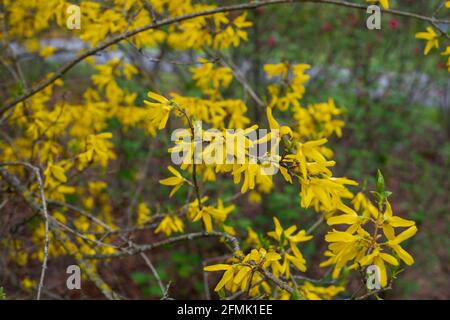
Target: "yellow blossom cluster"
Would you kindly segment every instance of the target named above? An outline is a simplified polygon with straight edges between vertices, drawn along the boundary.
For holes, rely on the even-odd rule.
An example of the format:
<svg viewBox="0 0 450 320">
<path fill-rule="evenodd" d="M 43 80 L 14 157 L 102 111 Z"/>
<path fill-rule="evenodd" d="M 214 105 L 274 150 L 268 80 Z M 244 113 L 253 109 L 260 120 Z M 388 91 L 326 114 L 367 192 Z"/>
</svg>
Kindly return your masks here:
<svg viewBox="0 0 450 320">
<path fill-rule="evenodd" d="M 358 193 L 352 201 L 357 212 L 336 215 L 328 218 L 327 223 L 332 226 L 339 225 L 346 225 L 346 229 L 342 231 L 332 230 L 325 236 L 325 240 L 330 243 L 329 248 L 325 255 L 329 257 L 328 260 L 321 263 L 322 267 L 334 265 L 333 278 L 337 278 L 344 267 L 348 264 L 350 270 L 364 267 L 373 264 L 377 266 L 379 271 L 378 275 L 380 286 L 385 287 L 388 283 L 388 275 L 385 263 L 395 266 L 399 266 L 399 259 L 408 265 L 412 265 L 415 259 L 399 245 L 416 234 L 417 228 L 414 221 L 404 219 L 394 215 L 389 201 L 385 199 L 385 209 L 383 213 L 379 208 L 375 207 L 362 193 Z M 395 228 L 408 228 L 400 233 L 395 232 Z M 394 256 L 386 252 L 392 252 Z"/>
<path fill-rule="evenodd" d="M 209 272 L 216 271 L 225 271 L 214 290 L 217 291 L 225 290 L 233 294 L 238 292 L 247 293 L 249 297 L 256 297 L 262 294 L 269 297 L 274 296 L 278 299 L 289 299 L 293 297 L 311 300 L 330 299 L 340 292 L 345 288 L 335 286 L 323 287 L 315 286 L 309 282 L 305 282 L 302 286 L 298 286 L 293 293 L 276 287 L 272 287 L 264 272 L 270 271 L 273 276 L 277 278 L 284 278 L 289 279 L 289 284 L 296 283 L 295 274 L 306 271 L 306 261 L 296 244 L 312 239 L 312 236 L 307 235 L 304 229 L 295 233 L 298 227 L 292 226 L 284 230 L 278 219 L 274 217 L 275 230 L 267 233 L 268 236 L 276 242 L 272 244 L 266 249 L 260 246 L 259 240 L 256 240 L 255 244 L 257 248 L 253 249 L 245 256 L 242 252 L 236 252 L 234 257 L 229 259 L 227 264 L 218 264 L 204 267 L 204 270 Z M 249 232 L 255 237 L 253 229 Z"/>
</svg>

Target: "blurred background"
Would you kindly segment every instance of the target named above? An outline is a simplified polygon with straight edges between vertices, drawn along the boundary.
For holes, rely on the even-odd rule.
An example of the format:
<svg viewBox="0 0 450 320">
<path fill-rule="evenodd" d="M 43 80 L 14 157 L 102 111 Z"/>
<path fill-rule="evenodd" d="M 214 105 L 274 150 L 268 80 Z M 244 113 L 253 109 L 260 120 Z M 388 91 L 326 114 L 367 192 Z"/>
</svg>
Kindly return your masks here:
<svg viewBox="0 0 450 320">
<path fill-rule="evenodd" d="M 278 63 L 285 60 L 295 63 L 306 63 L 312 66 L 302 105 L 334 98 L 337 106 L 345 108 L 343 137 L 331 139 L 330 146 L 335 152 L 336 165 L 334 172 L 336 176 L 344 176 L 357 180 L 368 190 L 374 190 L 374 179 L 377 168 L 383 171 L 388 191 L 392 191 L 391 202 L 396 213 L 416 221 L 420 232 L 406 246 L 417 262 L 402 273 L 393 289 L 383 294 L 384 299 L 450 299 L 449 265 L 450 155 L 450 82 L 445 58 L 437 54 L 423 55 L 423 42 L 414 38 L 415 33 L 425 29 L 425 22 L 382 14 L 382 30 L 367 31 L 365 12 L 325 5 L 304 4 L 261 8 L 249 13 L 248 19 L 254 23 L 249 32 L 249 41 L 226 52 L 259 94 L 263 95 L 267 80 L 262 67 L 265 63 Z M 183 189 L 169 202 L 167 198 L 167 188 L 157 186 L 157 181 L 167 175 L 166 168 L 170 161 L 167 151 L 169 144 L 165 135 L 171 132 L 170 124 L 166 131 L 150 141 L 142 132 L 131 130 L 115 136 L 114 143 L 119 157 L 110 170 L 110 191 L 116 216 L 132 201 L 137 179 L 146 179 L 140 194 L 149 203 L 160 203 L 162 209 L 173 209 L 184 203 L 187 191 Z M 181 65 L 162 62 L 171 60 L 195 61 L 199 54 L 195 52 L 177 52 L 162 44 L 143 54 L 125 46 L 117 48 L 137 65 L 144 76 L 140 81 L 124 81 L 120 85 L 140 94 L 137 101 L 142 101 L 149 90 L 160 92 L 181 92 L 185 95 L 199 95 L 189 75 L 189 64 Z M 178 298 L 204 298 L 204 278 L 199 269 L 205 259 L 220 256 L 224 249 L 219 245 L 202 242 L 178 245 L 170 250 L 157 250 L 151 256 L 164 282 L 170 280 Z M 235 200 L 237 207 L 230 220 L 238 232 L 244 234 L 248 225 L 260 232 L 272 230 L 272 216 L 276 214 L 284 221 L 306 228 L 314 220 L 315 212 L 299 208 L 298 188 L 280 183 L 276 189 L 259 204 L 250 203 L 246 194 Z M 161 294 L 155 280 L 139 259 L 130 258 L 108 262 L 105 280 L 114 282 L 128 298 L 156 298 Z M 69 52 L 84 44 L 65 39 L 51 39 L 53 47 L 65 47 L 64 51 L 43 63 L 36 64 L 25 57 L 23 61 L 27 79 L 35 79 L 50 70 L 55 70 L 73 55 Z M 326 271 L 317 267 L 327 246 L 323 239 L 328 226 L 322 225 L 316 233 L 315 240 L 306 243 L 302 248 L 309 265 L 307 275 L 313 278 L 321 277 Z M 89 78 L 94 71 L 85 65 L 73 69 L 65 80 L 71 101 L 76 101 L 90 84 Z M 233 196 L 239 188 L 229 180 L 221 179 L 204 185 L 203 190 L 210 195 Z M 396 0 L 396 7 L 412 12 L 432 13 L 441 1 L 420 1 Z M 56 292 L 65 298 L 99 298 L 97 288 L 88 286 L 80 292 Z M 57 267 L 48 269 L 48 288 L 57 287 L 66 274 L 56 272 Z M 242 88 L 235 80 L 226 93 L 229 97 L 242 95 Z M 249 98 L 249 112 L 257 122 L 260 116 Z M 152 241 L 152 235 L 138 234 L 135 240 Z M 110 125 L 111 129 L 120 131 L 119 124 L 112 119 Z M 1 70 L 0 83 L 8 82 L 7 74 Z M 26 297 L 25 293 L 17 291 L 9 297 Z M 108 61 L 110 52 L 95 57 Z M 26 272 L 39 272 L 37 264 Z M 350 280 L 349 288 L 356 286 L 356 280 Z M 56 260 L 50 263 L 55 266 L 64 262 Z M 211 284 L 218 280 L 211 276 Z M 219 4 L 231 4 L 230 0 Z"/>
</svg>

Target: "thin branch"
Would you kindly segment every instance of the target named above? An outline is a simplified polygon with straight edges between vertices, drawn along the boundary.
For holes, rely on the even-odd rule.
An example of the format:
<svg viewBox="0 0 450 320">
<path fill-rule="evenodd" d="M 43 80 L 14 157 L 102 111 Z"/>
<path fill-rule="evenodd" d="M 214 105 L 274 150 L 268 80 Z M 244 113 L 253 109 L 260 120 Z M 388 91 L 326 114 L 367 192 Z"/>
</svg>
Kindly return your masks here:
<svg viewBox="0 0 450 320">
<path fill-rule="evenodd" d="M 291 294 L 293 294 L 295 290 L 287 283 L 279 279 L 273 275 L 273 274 L 266 270 L 262 268 L 259 268 L 258 271 L 262 274 L 269 280 L 273 282 L 282 289 L 287 291 Z"/>
<path fill-rule="evenodd" d="M 391 285 L 372 291 L 370 291 L 363 295 L 359 297 L 356 297 L 355 300 L 363 300 L 371 296 L 376 295 L 381 293 L 392 289 L 392 286 Z"/>
<path fill-rule="evenodd" d="M 141 245 L 137 245 L 133 248 L 125 252 L 118 252 L 110 254 L 100 254 L 86 255 L 85 258 L 88 259 L 104 259 L 117 258 L 134 255 L 138 254 L 142 252 L 148 251 L 167 245 L 185 241 L 189 241 L 201 238 L 217 237 L 220 238 L 222 237 L 232 244 L 232 250 L 235 252 L 240 251 L 240 247 L 237 239 L 234 237 L 226 233 L 213 231 L 214 232 L 201 232 L 184 234 L 179 236 L 175 236 L 161 241 L 149 244 Z"/>
<path fill-rule="evenodd" d="M 178 107 L 178 110 L 184 115 L 187 120 L 191 133 L 194 146 L 193 145 L 194 149 L 192 153 L 192 178 L 196 196 L 198 202 L 199 210 L 202 210 L 201 198 L 199 186 L 197 179 L 196 168 L 197 168 L 196 163 L 195 141 L 195 129 L 189 116 L 184 108 Z"/>
<path fill-rule="evenodd" d="M 153 264 L 146 254 L 143 252 L 141 252 L 140 255 L 143 259 L 147 265 L 150 269 L 153 275 L 156 279 L 162 293 L 162 294 L 163 299 L 166 295 L 167 291 L 163 284 L 158 272 L 157 271 Z"/>
<path fill-rule="evenodd" d="M 47 203 L 44 190 L 44 186 L 41 174 L 40 173 L 40 169 L 37 167 L 25 162 L 15 162 L 13 163 L 1 163 L 0 166 L 23 166 L 33 171 L 37 181 L 40 192 L 40 196 L 42 204 L 42 211 L 44 215 L 45 225 L 45 232 L 44 253 L 39 284 L 38 285 L 37 295 L 36 299 L 40 300 L 42 290 L 44 285 L 45 275 L 47 267 L 48 256 L 49 238 L 49 216 L 47 208 Z"/>
<path fill-rule="evenodd" d="M 307 235 L 310 234 L 317 228 L 321 225 L 324 220 L 324 214 L 321 214 L 320 218 L 315 221 L 314 223 L 306 232 Z"/>
<path fill-rule="evenodd" d="M 94 55 L 107 48 L 135 35 L 145 31 L 199 17 L 211 15 L 218 13 L 246 10 L 250 10 L 265 6 L 279 4 L 292 3 L 319 3 L 347 7 L 362 10 L 367 10 L 367 5 L 351 3 L 346 1 L 328 0 L 268 0 L 234 5 L 220 7 L 208 10 L 201 11 L 183 15 L 176 17 L 168 18 L 134 29 L 113 37 L 94 47 L 81 54 L 63 66 L 50 77 L 34 87 L 30 88 L 27 92 L 7 103 L 0 109 L 0 115 L 2 115 L 7 111 L 19 103 L 27 99 L 48 86 L 61 77 L 79 63 L 88 57 Z M 419 14 L 390 9 L 381 9 L 382 12 L 393 15 L 406 17 L 423 21 L 430 23 L 446 24 L 450 24 L 450 20 L 442 19 L 437 19 L 433 17 L 424 16 Z"/>
<path fill-rule="evenodd" d="M 12 165 L 4 163 L 0 165 L 0 175 L 16 193 L 23 197 L 32 210 L 39 212 L 43 212 L 43 207 L 38 203 L 34 200 L 32 196 L 15 175 L 10 174 L 7 170 L 4 170 L 1 166 Z M 73 257 L 86 273 L 89 278 L 99 289 L 108 299 L 118 299 L 119 295 L 113 291 L 89 265 L 81 256 L 80 254 L 74 254 L 70 252 L 67 248 L 65 248 L 67 252 L 73 256 Z M 68 240 L 64 233 L 56 231 L 53 234 L 63 247 L 64 247 Z M 50 227 L 56 227 L 53 220 L 48 220 Z"/>
<path fill-rule="evenodd" d="M 241 84 L 243 88 L 250 96 L 259 108 L 262 108 L 264 111 L 265 104 L 255 91 L 253 90 L 251 86 L 245 78 L 245 77 L 241 72 L 237 66 L 233 64 L 233 62 L 227 60 L 221 52 L 217 51 L 213 53 L 206 48 L 205 49 L 209 54 L 218 56 L 219 59 L 222 65 L 229 68 L 232 72 L 237 81 Z"/>
</svg>

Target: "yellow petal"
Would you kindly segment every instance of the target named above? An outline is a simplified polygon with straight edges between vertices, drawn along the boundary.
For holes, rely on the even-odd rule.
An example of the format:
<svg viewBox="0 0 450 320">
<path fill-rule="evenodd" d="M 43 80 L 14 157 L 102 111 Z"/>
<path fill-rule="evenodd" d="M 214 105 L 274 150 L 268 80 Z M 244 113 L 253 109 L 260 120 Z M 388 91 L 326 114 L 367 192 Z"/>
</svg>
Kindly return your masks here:
<svg viewBox="0 0 450 320">
<path fill-rule="evenodd" d="M 389 219 L 389 224 L 394 227 L 407 227 L 415 225 L 415 222 L 411 220 L 404 219 L 400 217 L 396 216 L 393 217 Z"/>
<path fill-rule="evenodd" d="M 205 228 L 206 232 L 211 232 L 213 231 L 212 224 L 212 220 L 210 215 L 208 214 L 204 214 L 203 217 L 203 221 L 205 225 Z"/>
<path fill-rule="evenodd" d="M 64 169 L 58 166 L 52 166 L 51 169 L 52 174 L 56 177 L 59 181 L 64 183 L 67 182 L 67 178 L 64 173 Z"/>
<path fill-rule="evenodd" d="M 165 98 L 165 97 L 153 92 L 148 92 L 148 97 L 161 103 L 168 103 L 169 101 L 169 100 Z"/>
<path fill-rule="evenodd" d="M 387 285 L 387 274 L 385 265 L 383 261 L 380 257 L 376 257 L 374 260 L 375 265 L 378 267 L 378 272 L 380 284 L 383 288 L 384 287 Z"/>
<path fill-rule="evenodd" d="M 173 174 L 177 177 L 182 178 L 181 174 L 172 166 L 168 166 L 167 169 Z"/>
<path fill-rule="evenodd" d="M 380 253 L 380 257 L 385 261 L 392 265 L 396 266 L 400 265 L 399 264 L 396 258 L 391 255 L 384 253 Z"/>
<path fill-rule="evenodd" d="M 232 266 L 227 264 L 215 264 L 217 265 L 213 265 L 204 267 L 204 271 L 215 271 L 228 270 L 232 268 Z"/>
<path fill-rule="evenodd" d="M 344 232 L 335 231 L 329 233 L 325 236 L 325 240 L 328 242 L 352 242 L 356 240 L 356 237 L 348 233 Z"/>
<path fill-rule="evenodd" d="M 218 291 L 228 282 L 232 279 L 234 273 L 233 269 L 228 269 L 224 274 L 222 278 L 215 288 L 214 290 L 217 292 Z"/>
<path fill-rule="evenodd" d="M 394 250 L 397 254 L 401 260 L 402 260 L 408 265 L 412 265 L 414 262 L 414 260 L 412 256 L 405 250 L 399 245 L 398 244 L 394 245 L 396 244 L 392 245 L 390 245 Z"/>
<path fill-rule="evenodd" d="M 169 195 L 169 197 L 171 197 L 181 188 L 182 184 L 179 184 L 175 186 L 171 191 Z"/>
<path fill-rule="evenodd" d="M 414 225 L 401 233 L 394 238 L 394 239 L 389 241 L 389 242 L 394 244 L 398 244 L 414 236 L 418 230 L 416 226 Z"/>
<path fill-rule="evenodd" d="M 178 178 L 179 177 L 170 177 L 165 179 L 159 180 L 159 182 L 160 184 L 170 186 L 174 186 L 179 184 L 183 181 Z"/>
<path fill-rule="evenodd" d="M 387 200 L 386 203 L 386 207 L 384 215 L 385 217 L 390 218 L 393 216 L 392 208 L 389 202 Z"/>
<path fill-rule="evenodd" d="M 339 216 L 335 216 L 328 219 L 327 222 L 328 225 L 343 224 L 354 224 L 358 222 L 359 221 L 359 217 L 354 215 L 341 215 Z"/>
<path fill-rule="evenodd" d="M 388 240 L 391 240 L 395 238 L 395 234 L 394 230 L 391 225 L 384 224 L 382 228 L 384 234 Z"/>
<path fill-rule="evenodd" d="M 251 268 L 246 266 L 242 266 L 241 268 L 235 277 L 234 276 L 233 282 L 236 284 L 242 283 L 241 282 L 247 274 L 251 272 Z"/>
<path fill-rule="evenodd" d="M 167 123 L 169 116 L 169 112 L 166 111 L 158 127 L 159 131 L 160 130 L 164 129 Z"/>
<path fill-rule="evenodd" d="M 274 130 L 275 129 L 279 129 L 279 125 L 277 121 L 274 118 L 272 114 L 272 110 L 269 106 L 266 110 L 266 113 L 270 129 Z"/>
</svg>

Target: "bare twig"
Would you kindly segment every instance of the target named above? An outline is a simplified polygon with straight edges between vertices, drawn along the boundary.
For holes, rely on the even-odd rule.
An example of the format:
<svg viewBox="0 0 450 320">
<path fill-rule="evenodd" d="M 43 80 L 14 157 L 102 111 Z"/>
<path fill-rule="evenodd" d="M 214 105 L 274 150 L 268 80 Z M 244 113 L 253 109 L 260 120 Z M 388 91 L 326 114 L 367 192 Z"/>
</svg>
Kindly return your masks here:
<svg viewBox="0 0 450 320">
<path fill-rule="evenodd" d="M 34 174 L 36 178 L 40 192 L 40 196 L 42 204 L 42 211 L 44 215 L 45 225 L 45 231 L 44 254 L 40 278 L 38 286 L 37 294 L 36 299 L 40 300 L 42 290 L 44 285 L 45 275 L 47 267 L 48 256 L 49 238 L 49 216 L 47 208 L 47 203 L 44 190 L 44 186 L 41 174 L 39 168 L 30 164 L 26 162 L 14 162 L 12 163 L 1 163 L 0 166 L 23 166 L 31 170 Z"/>
<path fill-rule="evenodd" d="M 195 129 L 189 116 L 184 108 L 178 107 L 178 110 L 183 114 L 187 121 L 191 132 L 192 138 L 194 145 L 194 149 L 192 152 L 192 178 L 196 196 L 198 203 L 199 209 L 201 210 L 202 208 L 200 191 L 199 186 L 197 179 L 196 168 L 197 168 L 196 163 L 195 140 Z"/>
<path fill-rule="evenodd" d="M 39 212 L 44 211 L 42 206 L 34 200 L 32 196 L 22 184 L 16 176 L 11 174 L 6 170 L 1 167 L 7 165 L 13 165 L 11 164 L 0 164 L 0 169 L 0 175 L 16 193 L 23 197 L 32 210 Z M 73 257 L 86 273 L 89 278 L 108 299 L 119 299 L 119 295 L 114 292 L 101 278 L 80 255 L 72 253 L 66 247 L 66 251 L 73 256 Z M 68 241 L 64 233 L 58 231 L 60 230 L 56 230 L 52 233 L 64 248 L 67 241 Z M 56 227 L 53 220 L 48 219 L 47 221 L 51 227 Z M 44 273 L 46 268 L 43 268 Z M 41 274 L 41 280 L 42 278 L 42 272 Z"/>
<path fill-rule="evenodd" d="M 226 233 L 213 231 L 214 232 L 204 232 L 190 233 L 172 237 L 154 243 L 142 245 L 137 245 L 133 248 L 125 252 L 118 252 L 110 254 L 102 254 L 86 255 L 85 258 L 88 259 L 104 259 L 117 258 L 139 254 L 139 253 L 152 250 L 163 246 L 180 242 L 193 240 L 201 238 L 207 238 L 212 237 L 223 238 L 231 243 L 233 252 L 240 251 L 239 241 L 234 237 Z"/>
<path fill-rule="evenodd" d="M 148 267 L 149 267 L 159 286 L 161 290 L 163 298 L 166 294 L 168 290 L 166 290 L 159 275 L 159 274 L 151 261 L 148 257 L 144 252 L 141 252 L 140 255 L 146 263 Z"/>
<path fill-rule="evenodd" d="M 356 297 L 355 300 L 363 300 L 371 296 L 376 295 L 381 293 L 392 289 L 392 286 L 390 285 L 387 286 L 373 291 L 370 291 L 363 295 L 359 297 Z"/>
<path fill-rule="evenodd" d="M 295 290 L 287 283 L 276 277 L 271 273 L 268 271 L 262 268 L 259 268 L 258 271 L 266 277 L 266 278 L 274 283 L 282 289 L 287 291 L 291 294 L 294 293 Z"/>
<path fill-rule="evenodd" d="M 232 63 L 234 62 L 229 61 L 225 58 L 223 54 L 218 51 L 212 52 L 205 48 L 205 49 L 209 54 L 213 55 L 213 54 L 219 57 L 221 64 L 226 67 L 230 68 L 233 74 L 237 81 L 241 84 L 243 88 L 250 96 L 259 108 L 260 108 L 264 109 L 265 105 L 265 104 L 262 100 L 252 88 L 251 86 L 245 78 L 245 77 L 241 72 L 237 66 Z"/>
</svg>

